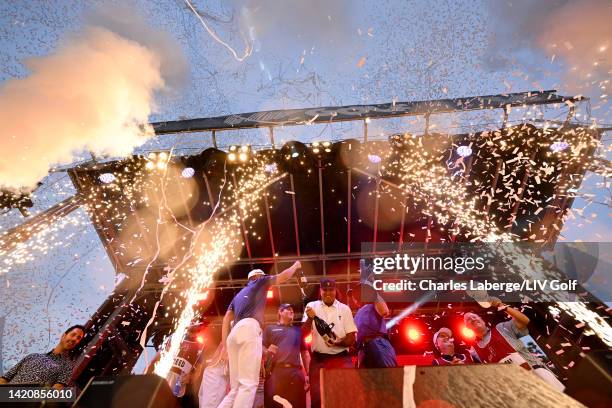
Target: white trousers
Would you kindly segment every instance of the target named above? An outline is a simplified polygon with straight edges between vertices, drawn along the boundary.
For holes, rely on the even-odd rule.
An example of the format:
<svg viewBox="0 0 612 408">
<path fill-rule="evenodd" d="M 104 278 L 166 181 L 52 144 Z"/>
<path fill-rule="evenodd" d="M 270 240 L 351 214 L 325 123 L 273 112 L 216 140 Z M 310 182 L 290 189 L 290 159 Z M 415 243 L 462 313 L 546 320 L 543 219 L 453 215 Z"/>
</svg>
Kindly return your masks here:
<svg viewBox="0 0 612 408">
<path fill-rule="evenodd" d="M 229 359 L 230 377 L 230 392 L 225 397 L 218 408 L 252 408 L 257 390 L 258 385 L 262 354 L 262 332 L 258 320 L 251 318 L 246 318 L 239 321 L 232 329 L 228 336 L 226 345 Z"/>
<path fill-rule="evenodd" d="M 225 372 L 225 365 L 222 361 L 215 365 L 207 367 L 204 371 L 203 376 L 198 395 L 200 408 L 217 408 L 225 396 L 228 383 L 228 378 Z"/>
<path fill-rule="evenodd" d="M 537 368 L 532 372 L 536 375 L 541 378 L 555 389 L 560 392 L 564 392 L 565 386 L 557 378 L 552 372 L 545 368 Z"/>
</svg>

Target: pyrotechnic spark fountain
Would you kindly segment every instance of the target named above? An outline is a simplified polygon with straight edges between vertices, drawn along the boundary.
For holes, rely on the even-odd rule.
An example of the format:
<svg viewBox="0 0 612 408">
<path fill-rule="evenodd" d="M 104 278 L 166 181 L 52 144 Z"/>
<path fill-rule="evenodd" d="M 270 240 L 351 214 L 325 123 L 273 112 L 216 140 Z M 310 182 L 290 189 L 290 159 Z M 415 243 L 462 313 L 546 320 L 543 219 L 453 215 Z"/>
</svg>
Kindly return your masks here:
<svg viewBox="0 0 612 408">
<path fill-rule="evenodd" d="M 252 218 L 258 211 L 258 200 L 265 188 L 279 179 L 279 176 L 271 180 L 265 169 L 265 163 L 253 163 L 256 165 L 249 168 L 234 188 L 233 193 L 226 198 L 221 212 L 215 217 L 210 219 L 199 227 L 198 236 L 205 230 L 212 239 L 208 242 L 197 242 L 198 247 L 194 250 L 198 253 L 195 265 L 189 272 L 191 285 L 185 296 L 185 303 L 176 324 L 171 340 L 169 349 L 162 351 L 159 362 L 156 364 L 154 372 L 162 377 L 166 377 L 179 350 L 181 342 L 195 316 L 194 307 L 199 299 L 199 295 L 211 285 L 215 273 L 237 257 L 237 249 L 233 244 L 241 239 L 239 232 L 241 220 Z M 193 241 L 201 241 L 199 237 Z"/>
<path fill-rule="evenodd" d="M 547 279 L 547 269 L 541 259 L 530 256 L 527 252 L 503 243 L 518 241 L 513 235 L 500 231 L 493 221 L 481 218 L 482 213 L 477 206 L 476 199 L 469 196 L 464 183 L 453 180 L 443 166 L 438 164 L 442 160 L 422 147 L 422 137 L 413 141 L 414 147 L 410 153 L 400 156 L 398 175 L 402 181 L 401 187 L 425 207 L 425 213 L 431 215 L 439 222 L 445 224 L 453 220 L 452 234 L 463 233 L 472 241 L 501 243 L 495 249 L 497 258 L 501 260 L 524 279 Z M 557 301 L 557 305 L 577 320 L 588 325 L 592 332 L 609 345 L 612 340 L 612 329 L 606 321 L 590 310 L 581 302 L 560 302 L 554 293 L 542 294 L 542 298 L 552 302 Z M 576 144 L 569 149 L 552 153 L 562 157 L 565 161 L 559 166 L 570 166 L 578 162 L 583 162 L 588 151 L 597 143 L 582 128 L 582 131 L 571 131 L 578 139 Z M 550 167 L 546 165 L 533 171 L 534 177 L 551 175 Z M 569 180 L 563 180 L 559 190 L 563 194 L 568 194 Z"/>
</svg>

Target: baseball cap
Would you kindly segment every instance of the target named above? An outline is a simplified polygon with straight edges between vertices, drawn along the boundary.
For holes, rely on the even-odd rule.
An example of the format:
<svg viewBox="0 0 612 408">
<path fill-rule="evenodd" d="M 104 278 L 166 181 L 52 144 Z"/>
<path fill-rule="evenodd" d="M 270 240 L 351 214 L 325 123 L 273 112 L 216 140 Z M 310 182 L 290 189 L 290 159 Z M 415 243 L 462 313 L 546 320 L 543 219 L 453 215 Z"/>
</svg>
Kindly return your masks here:
<svg viewBox="0 0 612 408">
<path fill-rule="evenodd" d="M 250 279 L 254 276 L 265 275 L 265 273 L 260 269 L 255 269 L 251 271 L 250 271 L 248 275 L 248 279 Z"/>
<path fill-rule="evenodd" d="M 287 309 L 292 309 L 293 311 L 293 306 L 289 303 L 284 303 L 279 305 L 279 312 L 284 310 Z"/>
<path fill-rule="evenodd" d="M 435 348 L 437 349 L 437 339 L 440 333 L 445 332 L 451 337 L 452 337 L 452 332 L 449 328 L 443 327 L 442 327 L 434 334 L 433 339 L 433 343 Z"/>
<path fill-rule="evenodd" d="M 331 289 L 336 287 L 336 282 L 334 279 L 328 278 L 324 278 L 320 280 L 320 285 L 321 289 Z"/>
</svg>

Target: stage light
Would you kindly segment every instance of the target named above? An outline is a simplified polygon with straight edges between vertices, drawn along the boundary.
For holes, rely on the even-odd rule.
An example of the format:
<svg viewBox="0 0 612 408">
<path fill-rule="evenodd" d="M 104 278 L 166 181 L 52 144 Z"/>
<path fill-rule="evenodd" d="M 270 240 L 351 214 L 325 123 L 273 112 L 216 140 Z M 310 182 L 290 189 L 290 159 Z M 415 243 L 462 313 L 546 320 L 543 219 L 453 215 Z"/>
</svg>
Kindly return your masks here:
<svg viewBox="0 0 612 408">
<path fill-rule="evenodd" d="M 394 134 L 390 136 L 389 137 L 389 142 L 394 149 L 399 150 L 403 150 L 408 147 L 409 143 L 409 140 L 413 138 L 413 135 L 412 135 L 408 133 L 404 133 L 402 134 Z"/>
<path fill-rule="evenodd" d="M 168 156 L 166 152 L 160 152 L 158 155 L 158 159 L 161 160 L 165 160 L 169 157 Z"/>
<path fill-rule="evenodd" d="M 280 155 L 281 159 L 279 165 L 283 171 L 286 171 L 290 173 L 299 173 L 303 172 L 305 168 L 309 168 L 313 167 L 315 163 L 314 158 L 309 149 L 305 144 L 295 141 L 290 141 L 285 143 L 280 150 Z"/>
<path fill-rule="evenodd" d="M 371 121 L 372 120 L 368 117 L 365 118 L 365 123 L 368 123 L 368 125 Z"/>
<path fill-rule="evenodd" d="M 475 332 L 471 329 L 465 326 L 462 326 L 461 331 L 462 337 L 467 340 L 473 340 L 475 337 Z"/>
<path fill-rule="evenodd" d="M 312 342 L 312 334 L 310 334 L 304 338 L 304 342 L 306 345 L 310 345 Z"/>
<path fill-rule="evenodd" d="M 331 142 L 327 141 L 321 142 L 316 141 L 311 144 L 311 149 L 314 154 L 318 157 L 321 158 L 323 153 L 331 153 L 332 151 L 331 146 Z"/>
<path fill-rule="evenodd" d="M 272 289 L 270 289 L 268 290 L 266 295 L 267 299 L 272 299 L 274 297 L 274 293 Z"/>
<path fill-rule="evenodd" d="M 198 335 L 197 337 L 196 335 L 196 339 L 197 343 L 202 344 L 204 344 L 205 340 L 204 336 L 202 335 Z"/>
<path fill-rule="evenodd" d="M 277 167 L 276 163 L 273 163 L 265 165 L 265 169 L 264 167 L 265 172 L 270 173 L 274 173 L 277 171 Z"/>
<path fill-rule="evenodd" d="M 422 336 L 420 331 L 416 328 L 411 326 L 408 326 L 405 331 L 405 334 L 409 341 L 415 343 L 420 341 Z"/>
<path fill-rule="evenodd" d="M 160 161 L 162 160 L 158 161 L 156 165 L 157 169 L 162 170 L 166 168 L 167 164 L 165 161 Z"/>
<path fill-rule="evenodd" d="M 242 163 L 246 163 L 251 155 L 251 147 L 248 145 L 239 146 L 235 145 L 231 145 L 229 149 L 228 159 L 230 162 L 234 162 L 238 161 Z"/>
<path fill-rule="evenodd" d="M 146 166 L 145 164 L 146 169 L 151 170 L 155 167 L 155 164 L 153 162 L 149 161 L 147 161 Z"/>
<path fill-rule="evenodd" d="M 550 150 L 551 150 L 556 153 L 566 150 L 568 147 L 569 149 L 569 143 L 568 143 L 564 141 L 557 141 L 550 145 Z"/>
<path fill-rule="evenodd" d="M 370 163 L 377 164 L 381 162 L 382 160 L 380 156 L 373 154 L 368 154 L 368 156 L 367 156 Z"/>
<path fill-rule="evenodd" d="M 226 161 L 231 161 L 231 158 L 229 156 L 233 154 L 233 159 L 236 160 L 236 153 L 230 153 L 228 154 L 225 152 L 216 148 L 208 148 L 201 153 L 197 159 L 197 162 L 203 163 L 203 168 L 204 172 L 208 175 L 214 175 L 212 174 L 221 175 L 224 173 L 226 165 Z"/>
<path fill-rule="evenodd" d="M 181 173 L 181 177 L 186 178 L 190 178 L 194 176 L 195 172 L 195 170 L 194 169 L 190 167 L 187 167 L 183 169 Z"/>
<path fill-rule="evenodd" d="M 468 157 L 472 154 L 472 150 L 470 146 L 468 146 L 462 145 L 464 146 L 459 146 L 457 149 L 457 154 L 462 157 Z"/>
<path fill-rule="evenodd" d="M 116 177 L 111 173 L 101 173 L 98 178 L 101 182 L 105 184 L 109 184 L 115 181 L 116 179 Z"/>
</svg>

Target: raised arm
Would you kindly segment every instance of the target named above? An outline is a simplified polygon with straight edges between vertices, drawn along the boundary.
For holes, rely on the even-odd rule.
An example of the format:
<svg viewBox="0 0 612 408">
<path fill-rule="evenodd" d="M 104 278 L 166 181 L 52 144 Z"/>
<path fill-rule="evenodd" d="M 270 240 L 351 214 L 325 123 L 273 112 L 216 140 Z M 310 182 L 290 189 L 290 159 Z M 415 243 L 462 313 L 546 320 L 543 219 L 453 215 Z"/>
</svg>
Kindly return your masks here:
<svg viewBox="0 0 612 408">
<path fill-rule="evenodd" d="M 517 309 L 511 307 L 502 303 L 499 299 L 495 299 L 490 303 L 495 307 L 503 307 L 505 311 L 512 319 L 515 326 L 518 330 L 522 330 L 526 329 L 530 321 L 530 319 L 523 313 Z"/>
<path fill-rule="evenodd" d="M 292 278 L 295 273 L 301 266 L 301 265 L 300 261 L 296 261 L 293 265 L 286 269 L 282 272 L 276 275 L 275 284 L 281 284 L 288 281 L 288 280 Z"/>
<path fill-rule="evenodd" d="M 380 316 L 385 317 L 389 315 L 390 313 L 388 306 L 381 296 L 377 293 L 376 295 L 375 308 L 376 311 Z"/>
</svg>

